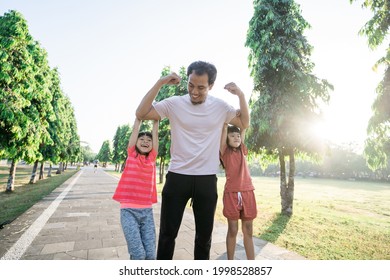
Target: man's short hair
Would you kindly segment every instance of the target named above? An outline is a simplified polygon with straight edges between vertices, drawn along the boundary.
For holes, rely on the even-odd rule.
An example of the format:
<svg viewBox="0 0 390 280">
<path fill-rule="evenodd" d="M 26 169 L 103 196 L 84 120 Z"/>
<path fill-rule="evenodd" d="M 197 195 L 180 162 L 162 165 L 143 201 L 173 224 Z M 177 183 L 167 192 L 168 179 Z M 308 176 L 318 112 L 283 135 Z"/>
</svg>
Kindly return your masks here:
<svg viewBox="0 0 390 280">
<path fill-rule="evenodd" d="M 187 76 L 188 76 L 194 72 L 196 75 L 200 75 L 207 74 L 208 76 L 208 81 L 209 85 L 210 85 L 214 84 L 217 75 L 217 71 L 216 67 L 212 64 L 207 62 L 201 61 L 197 61 L 190 64 L 187 69 Z"/>
</svg>

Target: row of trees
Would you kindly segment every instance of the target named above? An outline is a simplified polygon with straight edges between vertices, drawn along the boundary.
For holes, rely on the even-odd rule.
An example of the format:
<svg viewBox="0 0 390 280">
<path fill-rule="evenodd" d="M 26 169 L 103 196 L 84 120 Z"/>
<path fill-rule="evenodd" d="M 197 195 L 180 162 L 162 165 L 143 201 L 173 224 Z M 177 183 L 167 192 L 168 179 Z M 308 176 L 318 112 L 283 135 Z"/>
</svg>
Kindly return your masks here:
<svg viewBox="0 0 390 280">
<path fill-rule="evenodd" d="M 77 126 L 73 107 L 69 98 L 63 93 L 60 83 L 60 76 L 58 70 L 49 66 L 47 53 L 29 33 L 27 22 L 18 11 L 10 11 L 0 17 L 0 157 L 11 160 L 10 172 L 6 190 L 11 192 L 14 188 L 14 184 L 16 165 L 18 161 L 23 160 L 29 163 L 34 163 L 34 169 L 30 183 L 35 183 L 38 164 L 41 163 L 41 170 L 40 177 L 43 177 L 43 162 L 60 163 L 59 173 L 63 168 L 62 163 L 79 161 L 80 152 L 80 141 L 77 131 Z"/>
<path fill-rule="evenodd" d="M 347 145 L 337 145 L 330 147 L 329 151 L 320 162 L 312 162 L 300 159 L 297 159 L 296 166 L 296 175 L 300 177 L 310 177 L 347 180 L 366 181 L 377 181 L 390 182 L 390 165 L 386 168 L 373 171 L 368 167 L 365 159 L 362 154 L 355 151 L 352 144 Z M 280 171 L 279 164 L 273 163 L 266 165 L 252 157 L 249 161 L 250 172 L 254 176 L 270 176 L 274 177 L 279 176 Z"/>
</svg>

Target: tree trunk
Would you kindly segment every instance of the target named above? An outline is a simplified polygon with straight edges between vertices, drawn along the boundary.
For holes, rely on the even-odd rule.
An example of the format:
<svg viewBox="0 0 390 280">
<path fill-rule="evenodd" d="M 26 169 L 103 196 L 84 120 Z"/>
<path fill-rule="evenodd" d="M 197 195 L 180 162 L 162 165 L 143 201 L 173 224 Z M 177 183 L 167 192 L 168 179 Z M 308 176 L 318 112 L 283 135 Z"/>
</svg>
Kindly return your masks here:
<svg viewBox="0 0 390 280">
<path fill-rule="evenodd" d="M 32 172 L 31 177 L 29 183 L 30 184 L 34 184 L 36 181 L 36 176 L 38 164 L 38 160 L 37 159 L 34 163 Z"/>
<path fill-rule="evenodd" d="M 7 183 L 6 192 L 12 192 L 14 189 L 14 185 L 16 170 L 16 164 L 15 160 L 12 160 L 10 169 L 9 174 L 8 182 Z"/>
<path fill-rule="evenodd" d="M 52 175 L 51 176 L 52 168 L 52 163 L 50 163 L 47 177 L 51 177 Z"/>
<path fill-rule="evenodd" d="M 162 163 L 162 168 L 160 176 L 160 183 L 162 184 L 164 180 L 165 170 L 165 163 Z"/>
<path fill-rule="evenodd" d="M 44 178 L 44 161 L 41 162 L 41 163 L 39 175 L 39 180 L 45 179 Z"/>
<path fill-rule="evenodd" d="M 287 198 L 288 206 L 287 211 L 287 215 L 291 216 L 293 213 L 293 206 L 294 194 L 295 180 L 294 182 L 295 176 L 295 160 L 294 151 L 292 148 L 289 152 L 289 174 L 288 179 Z"/>
<path fill-rule="evenodd" d="M 58 171 L 57 169 L 56 174 L 61 174 L 63 170 L 63 166 L 62 168 L 63 164 L 61 161 L 59 164 Z"/>
<path fill-rule="evenodd" d="M 286 179 L 286 175 L 285 156 L 283 148 L 282 150 L 279 150 L 279 154 L 280 172 L 280 190 L 282 214 L 286 214 L 285 213 L 288 207 L 287 204 L 287 199 L 286 195 L 288 186 L 287 185 Z"/>
<path fill-rule="evenodd" d="M 164 176 L 165 170 L 165 166 L 164 162 L 165 162 L 164 158 L 160 158 L 159 173 L 159 182 L 160 184 L 163 183 Z"/>
</svg>

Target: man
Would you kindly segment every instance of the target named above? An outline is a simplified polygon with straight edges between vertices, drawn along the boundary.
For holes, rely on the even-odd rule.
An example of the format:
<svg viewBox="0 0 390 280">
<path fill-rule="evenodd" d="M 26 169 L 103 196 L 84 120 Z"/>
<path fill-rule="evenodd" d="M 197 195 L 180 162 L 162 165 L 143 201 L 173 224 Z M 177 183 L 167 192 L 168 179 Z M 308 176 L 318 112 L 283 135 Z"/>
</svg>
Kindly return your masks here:
<svg viewBox="0 0 390 280">
<path fill-rule="evenodd" d="M 219 149 L 221 133 L 224 123 L 230 123 L 241 128 L 247 128 L 249 124 L 249 116 L 248 107 L 243 92 L 233 83 L 229 83 L 224 87 L 231 93 L 238 96 L 240 103 L 240 114 L 236 114 L 236 110 L 224 101 L 208 95 L 215 82 L 217 71 L 214 65 L 202 61 L 192 62 L 187 69 L 188 83 L 188 94 L 183 96 L 174 96 L 163 100 L 157 103 L 152 103 L 163 85 L 176 85 L 180 83 L 180 78 L 176 73 L 172 73 L 159 79 L 142 100 L 135 115 L 140 119 L 157 120 L 164 118 L 169 118 L 171 129 L 171 160 L 162 194 L 159 241 L 158 239 L 157 259 L 172 259 L 174 251 L 175 242 L 187 202 L 190 198 L 195 220 L 195 239 L 194 258 L 205 260 L 210 258 L 211 239 L 217 200 L 217 179 L 216 175 L 219 170 Z"/>
</svg>

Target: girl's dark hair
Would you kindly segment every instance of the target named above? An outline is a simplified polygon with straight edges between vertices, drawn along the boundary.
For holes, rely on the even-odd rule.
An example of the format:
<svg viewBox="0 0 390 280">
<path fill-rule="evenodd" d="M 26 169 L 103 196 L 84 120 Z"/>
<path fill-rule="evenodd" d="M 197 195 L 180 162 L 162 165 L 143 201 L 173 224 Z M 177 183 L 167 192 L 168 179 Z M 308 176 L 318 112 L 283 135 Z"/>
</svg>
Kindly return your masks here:
<svg viewBox="0 0 390 280">
<path fill-rule="evenodd" d="M 153 140 L 152 133 L 147 131 L 142 131 L 144 132 L 139 132 L 137 139 L 137 141 L 140 137 L 145 136 L 149 137 Z M 137 154 L 136 157 L 140 154 L 141 154 L 146 156 L 146 159 L 149 155 L 149 153 L 144 154 L 138 149 L 137 145 L 135 145 L 135 149 Z"/>
<path fill-rule="evenodd" d="M 228 125 L 227 132 L 227 133 L 231 133 L 235 132 L 240 133 L 240 129 L 237 127 L 233 125 Z"/>
<path fill-rule="evenodd" d="M 240 133 L 240 128 L 237 127 L 233 125 L 228 125 L 227 131 L 227 135 L 229 133 Z M 231 146 L 229 144 L 228 137 L 226 137 L 226 141 L 228 149 L 229 148 L 231 148 Z"/>
<path fill-rule="evenodd" d="M 240 129 L 237 127 L 232 125 L 228 125 L 227 129 L 227 133 L 233 133 L 235 132 L 240 133 Z M 228 141 L 228 137 L 226 137 L 227 148 L 229 149 L 233 149 L 232 148 L 229 144 Z M 220 157 L 220 164 L 223 169 L 225 169 L 225 167 L 221 158 L 221 154 Z"/>
<path fill-rule="evenodd" d="M 137 139 L 143 136 L 147 136 L 151 138 L 152 139 L 153 139 L 152 134 L 151 132 L 145 131 L 141 131 L 143 132 L 139 132 Z"/>
</svg>

